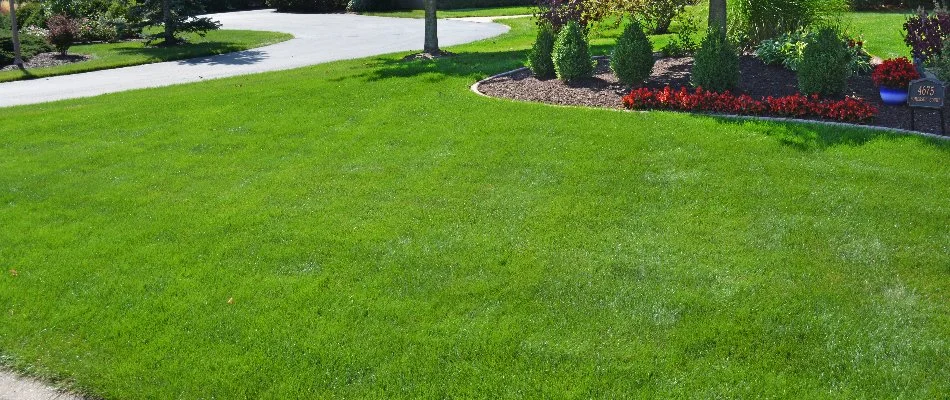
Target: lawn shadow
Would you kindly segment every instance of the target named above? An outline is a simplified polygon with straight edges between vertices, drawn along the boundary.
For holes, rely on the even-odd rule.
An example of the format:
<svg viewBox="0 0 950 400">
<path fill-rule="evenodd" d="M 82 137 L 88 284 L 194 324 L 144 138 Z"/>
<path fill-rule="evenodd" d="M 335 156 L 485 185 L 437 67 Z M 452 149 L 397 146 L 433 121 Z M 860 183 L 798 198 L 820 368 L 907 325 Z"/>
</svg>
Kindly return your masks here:
<svg viewBox="0 0 950 400">
<path fill-rule="evenodd" d="M 740 118 L 721 116 L 708 115 L 699 117 L 715 120 L 719 124 L 748 127 L 752 124 L 754 128 L 763 134 L 777 139 L 784 145 L 803 151 L 818 151 L 837 146 L 845 146 L 858 147 L 877 140 L 904 140 L 910 138 L 915 139 L 939 149 L 950 153 L 950 139 L 941 139 L 920 135 L 857 127 L 827 125 L 819 122 L 767 121 L 750 118 Z"/>
<path fill-rule="evenodd" d="M 12 69 L 0 71 L 5 73 L 8 72 L 18 72 L 21 74 L 19 80 L 30 80 L 38 78 L 39 76 L 31 72 L 31 68 L 15 68 L 17 69 Z"/>
</svg>

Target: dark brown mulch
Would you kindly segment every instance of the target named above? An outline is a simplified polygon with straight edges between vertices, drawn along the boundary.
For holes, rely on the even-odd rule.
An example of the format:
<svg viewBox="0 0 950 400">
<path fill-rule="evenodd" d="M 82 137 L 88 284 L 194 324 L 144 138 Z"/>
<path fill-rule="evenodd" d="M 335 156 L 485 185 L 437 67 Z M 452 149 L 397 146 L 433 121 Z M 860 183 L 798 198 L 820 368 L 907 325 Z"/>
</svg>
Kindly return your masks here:
<svg viewBox="0 0 950 400">
<path fill-rule="evenodd" d="M 42 53 L 36 55 L 24 63 L 24 67 L 27 69 L 49 67 L 85 61 L 89 60 L 93 57 L 86 55 L 82 55 L 70 54 L 66 56 L 62 56 L 58 53 L 54 52 Z M 0 71 L 5 71 L 18 69 L 15 65 L 8 65 L 0 69 Z"/>
<path fill-rule="evenodd" d="M 629 92 L 629 88 L 622 86 L 610 70 L 608 59 L 599 59 L 594 77 L 567 84 L 555 79 L 547 80 L 536 79 L 527 69 L 513 74 L 485 81 L 478 87 L 481 92 L 490 96 L 561 105 L 572 105 L 622 109 L 621 97 Z M 758 98 L 770 96 L 786 96 L 798 93 L 796 73 L 781 67 L 769 66 L 752 56 L 743 56 L 740 61 L 741 76 L 739 92 Z M 879 115 L 867 125 L 906 129 L 911 129 L 911 111 L 907 106 L 896 107 L 882 105 L 877 89 L 868 75 L 851 78 L 848 95 L 869 101 L 879 108 Z M 651 77 L 645 86 L 655 88 L 689 86 L 690 74 L 694 59 L 687 57 L 658 59 Z M 940 133 L 940 114 L 935 110 L 918 110 L 916 130 L 929 133 Z M 950 116 L 950 103 L 944 109 Z"/>
</svg>

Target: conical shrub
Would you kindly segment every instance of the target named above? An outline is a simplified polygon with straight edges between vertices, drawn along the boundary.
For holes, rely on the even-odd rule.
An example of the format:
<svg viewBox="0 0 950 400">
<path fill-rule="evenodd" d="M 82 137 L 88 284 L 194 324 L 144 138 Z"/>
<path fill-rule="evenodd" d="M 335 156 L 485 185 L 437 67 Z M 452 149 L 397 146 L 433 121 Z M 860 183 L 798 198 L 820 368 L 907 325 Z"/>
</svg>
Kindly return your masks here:
<svg viewBox="0 0 950 400">
<path fill-rule="evenodd" d="M 836 28 L 826 27 L 819 30 L 814 40 L 807 45 L 803 53 L 803 57 L 798 72 L 799 90 L 805 94 L 816 94 L 829 97 L 838 96 L 844 93 L 847 87 L 848 80 L 851 76 L 850 59 L 846 45 Z"/>
<path fill-rule="evenodd" d="M 566 82 L 582 78 L 592 77 L 594 70 L 594 64 L 590 56 L 589 45 L 587 41 L 585 32 L 576 21 L 569 21 L 561 30 L 558 34 L 554 46 L 552 56 L 553 63 L 556 75 L 559 79 Z"/>
<path fill-rule="evenodd" d="M 652 44 L 645 34 L 639 21 L 635 20 L 624 29 L 622 35 L 618 38 L 615 48 L 612 53 L 610 64 L 613 71 L 622 84 L 633 85 L 641 83 L 649 78 L 655 63 Z"/>
<path fill-rule="evenodd" d="M 739 81 L 739 59 L 737 49 L 728 39 L 725 32 L 721 29 L 711 27 L 708 32 L 695 56 L 695 62 L 692 72 L 692 82 L 694 86 L 698 86 L 710 91 L 719 92 L 736 89 Z"/>
<path fill-rule="evenodd" d="M 529 55 L 528 66 L 535 76 L 542 79 L 549 79 L 555 77 L 555 71 L 552 59 L 552 55 L 555 42 L 555 32 L 549 23 L 544 23 L 539 26 L 538 34 L 535 42 Z"/>
</svg>

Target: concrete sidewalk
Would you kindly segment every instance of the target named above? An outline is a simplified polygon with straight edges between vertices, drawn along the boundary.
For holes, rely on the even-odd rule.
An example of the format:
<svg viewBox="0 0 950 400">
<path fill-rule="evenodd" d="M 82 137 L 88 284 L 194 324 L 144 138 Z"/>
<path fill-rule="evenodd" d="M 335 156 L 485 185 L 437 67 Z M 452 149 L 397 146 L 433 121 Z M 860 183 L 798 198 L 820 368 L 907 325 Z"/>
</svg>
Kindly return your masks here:
<svg viewBox="0 0 950 400">
<path fill-rule="evenodd" d="M 297 14 L 275 13 L 271 9 L 209 15 L 222 23 L 224 29 L 259 30 L 285 32 L 295 35 L 294 39 L 266 47 L 233 53 L 187 60 L 167 62 L 25 81 L 0 83 L 0 107 L 47 102 L 57 100 L 86 97 L 135 89 L 164 86 L 255 73 L 295 68 L 328 62 L 419 49 L 423 46 L 424 21 L 420 19 L 390 18 L 342 14 Z M 455 20 L 439 20 L 439 44 L 444 47 L 490 38 L 507 32 L 509 28 L 502 24 Z"/>
<path fill-rule="evenodd" d="M 51 388 L 42 383 L 32 379 L 21 377 L 5 371 L 0 371 L 0 400 L 81 400 L 80 398 Z"/>
</svg>

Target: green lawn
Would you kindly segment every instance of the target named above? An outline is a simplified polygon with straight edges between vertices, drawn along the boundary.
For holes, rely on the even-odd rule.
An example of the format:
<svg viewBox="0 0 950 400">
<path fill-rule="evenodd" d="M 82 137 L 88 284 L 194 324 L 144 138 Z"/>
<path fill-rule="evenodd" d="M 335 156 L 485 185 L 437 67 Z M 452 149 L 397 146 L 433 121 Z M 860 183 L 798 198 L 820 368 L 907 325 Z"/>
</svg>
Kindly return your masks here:
<svg viewBox="0 0 950 400">
<path fill-rule="evenodd" d="M 950 391 L 950 142 L 847 128 L 727 120 L 662 112 L 640 113 L 557 107 L 484 98 L 467 90 L 476 79 L 520 66 L 534 34 L 531 20 L 513 20 L 510 34 L 450 50 L 459 56 L 435 61 L 402 62 L 403 53 L 294 70 L 0 110 L 0 361 L 12 368 L 106 398 L 541 398 L 940 398 Z"/>
<path fill-rule="evenodd" d="M 847 14 L 844 21 L 845 25 L 866 38 L 866 47 L 869 53 L 876 55 L 882 58 L 910 57 L 910 48 L 903 42 L 903 24 L 909 15 L 908 13 L 892 12 L 860 12 Z"/>
<path fill-rule="evenodd" d="M 439 18 L 483 17 L 507 16 L 528 15 L 533 15 L 536 9 L 535 7 L 527 6 L 510 6 L 508 7 L 499 7 L 466 9 L 440 10 L 437 14 Z M 405 10 L 369 12 L 362 13 L 365 15 L 406 18 L 424 18 L 424 10 L 410 10 Z"/>
<path fill-rule="evenodd" d="M 0 72 L 0 82 L 46 77 L 153 63 L 235 52 L 268 45 L 291 39 L 292 35 L 274 32 L 232 30 L 217 30 L 208 32 L 203 38 L 195 34 L 185 35 L 189 42 L 188 44 L 167 47 L 147 46 L 141 41 L 79 45 L 71 47 L 69 53 L 92 55 L 93 60 L 53 67 L 30 69 L 25 72 L 17 70 Z"/>
</svg>

